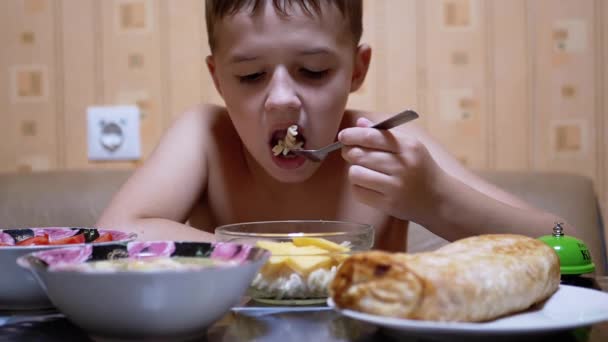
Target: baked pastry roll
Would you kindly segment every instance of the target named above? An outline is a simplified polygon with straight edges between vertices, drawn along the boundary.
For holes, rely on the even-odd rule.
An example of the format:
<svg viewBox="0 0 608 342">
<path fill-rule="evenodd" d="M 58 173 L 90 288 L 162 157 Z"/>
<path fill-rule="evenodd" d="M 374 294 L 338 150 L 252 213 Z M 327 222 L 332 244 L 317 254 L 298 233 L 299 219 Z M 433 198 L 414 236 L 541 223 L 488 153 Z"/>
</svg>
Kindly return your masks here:
<svg viewBox="0 0 608 342">
<path fill-rule="evenodd" d="M 343 263 L 330 286 L 330 294 L 337 307 L 378 315 L 421 320 L 473 322 L 486 321 L 523 310 L 550 297 L 558 288 L 560 281 L 559 259 L 554 250 L 543 242 L 526 236 L 506 234 L 490 234 L 471 237 L 456 241 L 431 252 L 413 254 L 372 251 L 353 255 Z"/>
</svg>

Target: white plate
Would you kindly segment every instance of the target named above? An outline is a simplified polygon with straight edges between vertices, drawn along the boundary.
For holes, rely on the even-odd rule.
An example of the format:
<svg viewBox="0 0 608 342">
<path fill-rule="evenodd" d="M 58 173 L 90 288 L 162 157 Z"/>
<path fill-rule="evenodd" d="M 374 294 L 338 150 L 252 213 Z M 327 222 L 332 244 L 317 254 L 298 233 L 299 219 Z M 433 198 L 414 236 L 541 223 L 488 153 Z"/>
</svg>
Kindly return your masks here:
<svg viewBox="0 0 608 342">
<path fill-rule="evenodd" d="M 392 330 L 400 335 L 409 335 L 434 337 L 461 335 L 473 336 L 504 335 L 542 333 L 554 331 L 567 330 L 590 325 L 608 320 L 608 294 L 600 291 L 565 285 L 560 285 L 558 291 L 550 298 L 542 304 L 538 305 L 527 311 L 488 322 L 476 323 L 443 322 L 412 320 L 387 317 L 363 313 L 356 311 L 336 308 L 335 304 L 329 297 L 328 305 L 347 317 L 384 327 Z"/>
</svg>

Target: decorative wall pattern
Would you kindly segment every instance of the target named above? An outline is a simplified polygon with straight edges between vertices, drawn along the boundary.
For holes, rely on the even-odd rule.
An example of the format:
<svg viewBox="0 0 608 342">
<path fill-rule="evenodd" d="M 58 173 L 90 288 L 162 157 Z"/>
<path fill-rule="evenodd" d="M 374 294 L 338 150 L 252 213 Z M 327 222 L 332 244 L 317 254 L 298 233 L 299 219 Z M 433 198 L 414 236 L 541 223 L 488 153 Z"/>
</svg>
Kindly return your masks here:
<svg viewBox="0 0 608 342">
<path fill-rule="evenodd" d="M 503 170 L 548 170 L 580 173 L 593 178 L 605 212 L 608 204 L 608 100 L 608 19 L 608 2 L 601 0 L 365 0 L 364 40 L 373 46 L 374 56 L 367 82 L 350 99 L 350 106 L 390 112 L 411 106 L 423 113 L 422 124 L 460 160 L 470 167 Z M 131 168 L 142 162 L 94 162 L 87 159 L 86 132 L 86 107 L 93 105 L 135 104 L 141 108 L 142 155 L 147 156 L 175 116 L 199 102 L 222 103 L 206 70 L 204 59 L 207 53 L 203 0 L 2 0 L 0 4 L 0 88 L 0 172 L 90 168 Z"/>
</svg>

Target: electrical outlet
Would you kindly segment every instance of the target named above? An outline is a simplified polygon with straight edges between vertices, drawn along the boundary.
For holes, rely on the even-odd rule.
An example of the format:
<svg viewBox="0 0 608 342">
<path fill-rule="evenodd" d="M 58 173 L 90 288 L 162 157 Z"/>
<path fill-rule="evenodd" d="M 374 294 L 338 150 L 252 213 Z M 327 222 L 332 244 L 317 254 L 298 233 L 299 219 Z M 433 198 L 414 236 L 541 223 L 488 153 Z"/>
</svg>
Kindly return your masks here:
<svg viewBox="0 0 608 342">
<path fill-rule="evenodd" d="M 140 146 L 140 112 L 138 106 L 92 106 L 87 109 L 88 135 L 88 156 L 89 160 L 135 160 L 140 159 L 141 155 Z"/>
</svg>

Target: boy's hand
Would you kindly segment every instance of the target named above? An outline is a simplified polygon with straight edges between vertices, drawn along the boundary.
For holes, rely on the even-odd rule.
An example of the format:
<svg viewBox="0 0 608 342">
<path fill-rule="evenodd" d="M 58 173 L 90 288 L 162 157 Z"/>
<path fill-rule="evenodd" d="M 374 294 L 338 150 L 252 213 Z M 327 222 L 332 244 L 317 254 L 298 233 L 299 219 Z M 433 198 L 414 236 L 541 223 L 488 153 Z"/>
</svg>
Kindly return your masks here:
<svg viewBox="0 0 608 342">
<path fill-rule="evenodd" d="M 443 170 L 438 166 L 425 146 L 419 140 L 396 129 L 390 130 L 380 130 L 369 128 L 373 123 L 361 117 L 357 122 L 357 127 L 347 128 L 339 133 L 338 138 L 345 146 L 342 150 L 342 157 L 351 164 L 348 174 L 355 196 L 362 202 L 403 220 L 414 220 L 427 215 L 437 207 L 439 200 L 438 183 L 443 175 Z"/>
</svg>

